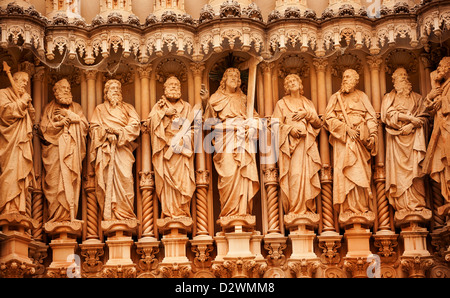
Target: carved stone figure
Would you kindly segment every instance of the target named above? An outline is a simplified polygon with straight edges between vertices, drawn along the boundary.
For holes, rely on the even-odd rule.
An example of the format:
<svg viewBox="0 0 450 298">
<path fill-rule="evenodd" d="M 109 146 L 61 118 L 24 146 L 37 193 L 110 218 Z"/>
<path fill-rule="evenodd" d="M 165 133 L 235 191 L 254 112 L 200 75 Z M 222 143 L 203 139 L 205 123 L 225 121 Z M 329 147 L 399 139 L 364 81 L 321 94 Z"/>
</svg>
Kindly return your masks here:
<svg viewBox="0 0 450 298">
<path fill-rule="evenodd" d="M 97 106 L 94 111 L 91 121 L 90 135 L 92 141 L 90 151 L 90 161 L 95 171 L 95 178 L 96 194 L 103 216 L 103 220 L 117 220 L 136 219 L 133 209 L 134 203 L 134 192 L 132 167 L 135 160 L 133 152 L 136 147 L 135 141 L 140 132 L 140 120 L 136 111 L 133 106 L 122 101 L 121 83 L 117 80 L 110 80 L 106 82 L 104 89 L 105 102 Z"/>
<path fill-rule="evenodd" d="M 174 218 L 181 217 L 190 217 L 190 202 L 195 190 L 194 152 L 193 151 L 193 132 L 191 129 L 191 124 L 186 122 L 190 122 L 189 117 L 193 112 L 191 105 L 181 99 L 181 85 L 179 80 L 174 76 L 168 78 L 164 84 L 164 95 L 153 108 L 147 119 L 151 134 L 152 152 L 152 158 L 155 174 L 155 180 L 156 192 L 161 202 L 161 216 Z"/>
<path fill-rule="evenodd" d="M 213 158 L 214 164 L 219 177 L 217 186 L 218 185 L 221 207 L 220 217 L 239 215 L 247 215 L 251 214 L 252 206 L 252 200 L 259 189 L 258 173 L 255 155 L 256 149 L 252 148 L 252 140 L 256 131 L 255 126 L 255 118 L 248 118 L 246 112 L 247 98 L 239 87 L 241 83 L 239 70 L 235 68 L 228 68 L 225 72 L 222 78 L 219 89 L 211 96 L 207 104 L 205 114 L 206 123 L 213 119 L 218 120 L 213 122 L 215 125 L 213 130 L 216 152 Z M 257 117 L 256 110 L 253 115 Z M 226 136 L 222 133 L 226 130 Z"/>
<path fill-rule="evenodd" d="M 317 145 L 315 140 L 321 126 L 321 122 L 311 101 L 303 96 L 303 87 L 302 82 L 299 76 L 295 74 L 289 74 L 284 81 L 285 96 L 277 102 L 274 111 L 272 115 L 272 119 L 276 118 L 280 121 L 279 144 L 280 148 L 278 162 L 280 173 L 280 179 L 281 197 L 286 214 L 304 214 L 308 212 L 315 212 L 315 197 L 319 194 L 321 189 L 320 185 L 319 172 L 321 168 L 321 161 Z"/>
<path fill-rule="evenodd" d="M 333 177 L 333 204 L 340 206 L 341 215 L 347 212 L 359 214 L 369 211 L 369 200 L 372 196 L 371 186 L 371 169 L 370 160 L 377 152 L 377 122 L 375 112 L 366 94 L 356 88 L 359 78 L 358 73 L 352 69 L 347 69 L 343 74 L 341 89 L 332 95 L 327 106 L 325 116 L 325 122 L 330 134 L 330 142 L 333 147 L 334 170 Z"/>
<path fill-rule="evenodd" d="M 62 79 L 55 84 L 53 88 L 55 99 L 45 106 L 41 119 L 40 126 L 44 140 L 42 148 L 42 157 L 45 174 L 43 182 L 43 191 L 49 203 L 49 221 L 73 221 L 76 217 L 80 193 L 82 165 L 82 162 L 86 154 L 86 137 L 89 126 L 87 120 L 83 114 L 81 106 L 77 103 L 72 101 L 71 87 L 69 83 L 66 79 Z"/>
<path fill-rule="evenodd" d="M 32 138 L 34 110 L 31 101 L 31 96 L 27 93 L 26 88 L 29 78 L 27 73 L 23 72 L 16 72 L 13 76 L 12 82 L 15 86 L 0 90 L 0 194 L 0 214 L 15 213 L 26 213 L 26 201 L 29 194 L 29 187 L 34 187 L 33 150 Z"/>
<path fill-rule="evenodd" d="M 408 79 L 407 71 L 403 68 L 397 68 L 392 76 L 394 89 L 383 98 L 381 109 L 381 119 L 386 128 L 386 192 L 391 205 L 398 211 L 402 210 L 413 211 L 421 210 L 426 207 L 425 198 L 425 188 L 422 170 L 420 164 L 425 157 L 426 149 L 424 126 L 427 122 L 428 114 L 421 95 L 412 91 L 412 86 Z"/>
<path fill-rule="evenodd" d="M 423 163 L 423 168 L 424 172 L 429 174 L 433 180 L 440 184 L 441 189 L 441 193 L 446 202 L 444 209 L 448 209 L 448 205 L 450 202 L 450 123 L 449 119 L 450 109 L 450 57 L 444 57 L 440 62 L 438 68 L 432 77 L 432 81 L 433 88 L 426 98 L 426 104 L 428 108 L 434 116 L 434 128 L 428 146 L 425 159 Z"/>
</svg>

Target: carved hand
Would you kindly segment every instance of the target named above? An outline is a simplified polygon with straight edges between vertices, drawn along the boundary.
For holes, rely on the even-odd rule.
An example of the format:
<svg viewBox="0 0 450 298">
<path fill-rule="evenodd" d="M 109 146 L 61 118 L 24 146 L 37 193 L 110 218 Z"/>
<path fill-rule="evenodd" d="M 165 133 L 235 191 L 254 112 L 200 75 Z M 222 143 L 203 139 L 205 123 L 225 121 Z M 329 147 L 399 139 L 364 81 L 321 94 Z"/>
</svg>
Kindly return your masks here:
<svg viewBox="0 0 450 298">
<path fill-rule="evenodd" d="M 106 132 L 111 135 L 117 136 L 119 135 L 119 131 L 113 128 L 106 128 Z"/>
<path fill-rule="evenodd" d="M 299 121 L 306 117 L 307 113 L 306 111 L 302 110 L 301 110 L 297 112 L 292 116 L 292 120 L 297 121 Z"/>
<path fill-rule="evenodd" d="M 410 134 L 413 130 L 414 129 L 414 125 L 411 123 L 408 124 L 404 126 L 400 129 L 402 133 L 402 135 L 406 135 Z"/>
<path fill-rule="evenodd" d="M 205 85 L 203 83 L 201 86 L 200 95 L 202 102 L 207 101 L 209 97 L 209 91 L 207 90 Z"/>
<path fill-rule="evenodd" d="M 415 127 L 421 127 L 423 125 L 423 121 L 420 119 L 416 117 L 411 116 L 410 119 L 410 123 Z"/>
<path fill-rule="evenodd" d="M 347 133 L 352 140 L 356 141 L 359 137 L 359 131 L 356 130 L 349 127 L 347 127 Z"/>
<path fill-rule="evenodd" d="M 432 100 L 436 97 L 441 95 L 442 93 L 442 91 L 440 87 L 435 87 L 437 88 L 433 88 L 428 95 L 428 99 L 431 100 Z"/>
<path fill-rule="evenodd" d="M 372 136 L 368 138 L 367 141 L 367 148 L 370 150 L 374 147 L 375 143 L 375 137 Z"/>
<path fill-rule="evenodd" d="M 293 128 L 292 130 L 291 128 L 290 135 L 295 138 L 300 138 L 302 135 L 302 131 L 298 128 Z"/>
<path fill-rule="evenodd" d="M 108 134 L 107 137 L 108 141 L 112 144 L 116 144 L 117 142 L 117 136 L 114 134 Z"/>
</svg>

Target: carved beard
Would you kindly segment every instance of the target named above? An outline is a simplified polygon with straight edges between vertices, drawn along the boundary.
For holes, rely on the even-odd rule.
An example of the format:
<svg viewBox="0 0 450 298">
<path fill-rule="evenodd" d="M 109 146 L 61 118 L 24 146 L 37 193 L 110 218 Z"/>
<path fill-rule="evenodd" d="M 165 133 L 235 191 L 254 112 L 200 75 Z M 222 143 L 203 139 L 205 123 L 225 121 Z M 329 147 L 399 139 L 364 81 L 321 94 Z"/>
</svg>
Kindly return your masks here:
<svg viewBox="0 0 450 298">
<path fill-rule="evenodd" d="M 406 79 L 397 79 L 394 83 L 394 87 L 397 93 L 405 95 L 409 95 L 412 90 L 412 84 Z"/>
<path fill-rule="evenodd" d="M 117 94 L 108 95 L 108 100 L 111 105 L 111 106 L 116 107 L 122 100 L 123 99 L 121 94 L 119 93 Z"/>
<path fill-rule="evenodd" d="M 181 91 L 176 90 L 172 91 L 170 90 L 166 90 L 165 93 L 165 97 L 168 99 L 177 99 L 181 98 Z"/>
<path fill-rule="evenodd" d="M 64 105 L 70 105 L 72 102 L 72 94 L 70 93 L 66 93 L 68 94 L 58 94 L 56 97 L 57 104 L 58 103 Z"/>
<path fill-rule="evenodd" d="M 353 81 L 349 82 L 342 82 L 341 87 L 341 92 L 345 93 L 349 93 L 356 85 Z"/>
<path fill-rule="evenodd" d="M 17 86 L 17 90 L 20 96 L 21 96 L 26 93 L 26 89 L 25 87 Z"/>
</svg>

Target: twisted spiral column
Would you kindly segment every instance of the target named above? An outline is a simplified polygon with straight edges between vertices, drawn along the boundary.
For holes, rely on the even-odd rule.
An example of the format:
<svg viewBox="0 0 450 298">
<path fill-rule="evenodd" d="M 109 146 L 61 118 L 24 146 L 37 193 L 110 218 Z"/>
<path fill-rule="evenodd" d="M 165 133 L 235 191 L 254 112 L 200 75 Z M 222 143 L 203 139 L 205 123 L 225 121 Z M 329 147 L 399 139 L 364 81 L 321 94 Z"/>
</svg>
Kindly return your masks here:
<svg viewBox="0 0 450 298">
<path fill-rule="evenodd" d="M 269 167 L 263 170 L 264 174 L 264 185 L 266 189 L 267 194 L 268 214 L 268 233 L 280 233 L 279 215 L 278 198 L 278 169 L 274 167 Z"/>
<path fill-rule="evenodd" d="M 321 175 L 321 193 L 322 213 L 323 231 L 335 231 L 334 222 L 334 214 L 332 194 L 332 180 L 331 167 L 327 166 L 322 168 Z"/>
<path fill-rule="evenodd" d="M 140 188 L 142 196 L 142 233 L 143 237 L 149 236 L 152 237 L 154 236 L 154 209 L 153 204 L 154 184 L 153 173 L 148 171 L 139 173 L 140 177 Z"/>
<path fill-rule="evenodd" d="M 441 194 L 441 189 L 440 184 L 435 181 L 431 179 L 432 198 L 433 212 L 434 229 L 435 229 L 439 228 L 445 225 L 445 217 L 438 214 L 438 208 L 444 205 L 445 201 L 444 197 Z"/>
<path fill-rule="evenodd" d="M 89 173 L 86 181 L 85 190 L 87 199 L 86 200 L 86 232 L 87 239 L 99 239 L 98 232 L 98 205 L 97 200 L 95 196 L 95 178 L 94 173 Z"/>
<path fill-rule="evenodd" d="M 390 223 L 389 204 L 388 200 L 386 196 L 385 183 L 384 169 L 384 165 L 381 164 L 376 166 L 376 172 L 374 176 L 376 191 L 377 212 L 378 220 L 378 230 L 390 230 Z"/>
<path fill-rule="evenodd" d="M 196 193 L 196 210 L 197 232 L 198 235 L 208 235 L 208 214 L 207 197 L 209 182 L 209 171 L 205 170 L 196 170 L 196 186 L 197 184 Z"/>
<path fill-rule="evenodd" d="M 36 190 L 33 192 L 32 209 L 32 218 L 38 222 L 38 227 L 33 230 L 32 235 L 33 239 L 37 240 L 38 241 L 42 241 L 43 239 L 43 199 L 44 199 L 43 195 L 42 190 Z"/>
</svg>

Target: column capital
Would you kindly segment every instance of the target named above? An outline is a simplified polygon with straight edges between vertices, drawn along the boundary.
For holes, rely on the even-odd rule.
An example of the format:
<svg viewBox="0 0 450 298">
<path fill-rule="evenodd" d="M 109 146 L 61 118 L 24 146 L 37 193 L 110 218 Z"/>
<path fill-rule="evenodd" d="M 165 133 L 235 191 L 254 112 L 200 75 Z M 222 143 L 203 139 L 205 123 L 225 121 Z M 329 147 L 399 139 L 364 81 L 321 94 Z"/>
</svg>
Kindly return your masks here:
<svg viewBox="0 0 450 298">
<path fill-rule="evenodd" d="M 269 62 L 262 62 L 258 65 L 261 67 L 263 73 L 270 73 L 274 67 L 276 65 L 272 62 L 268 63 Z"/>
<path fill-rule="evenodd" d="M 35 67 L 33 63 L 26 61 L 19 63 L 19 71 L 25 72 L 29 75 L 30 79 L 35 73 Z"/>
<path fill-rule="evenodd" d="M 146 78 L 150 78 L 152 70 L 153 69 L 151 64 L 150 64 L 140 67 L 137 68 L 137 71 L 139 75 L 140 79 Z"/>
<path fill-rule="evenodd" d="M 329 64 L 327 59 L 325 58 L 314 58 L 313 60 L 313 64 L 317 72 L 318 71 L 326 71 L 326 69 L 328 65 Z"/>
<path fill-rule="evenodd" d="M 87 80 L 95 80 L 97 79 L 97 75 L 98 71 L 96 70 L 84 70 L 83 72 L 85 75 Z"/>
<path fill-rule="evenodd" d="M 369 66 L 370 70 L 380 70 L 381 65 L 383 61 L 383 59 L 379 56 L 367 56 L 366 59 Z"/>
<path fill-rule="evenodd" d="M 43 81 L 45 74 L 45 67 L 41 66 L 35 68 L 35 72 L 33 76 L 33 80 L 36 81 Z"/>
<path fill-rule="evenodd" d="M 190 65 L 190 69 L 193 73 L 194 76 L 201 76 L 203 72 L 205 69 L 205 63 L 197 62 L 199 63 L 191 63 Z"/>
</svg>

